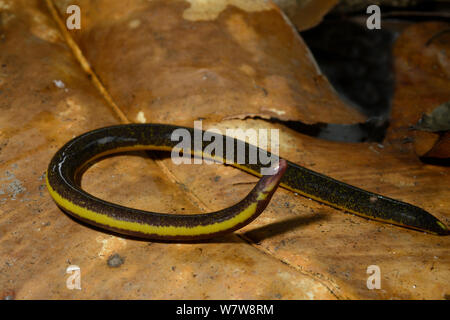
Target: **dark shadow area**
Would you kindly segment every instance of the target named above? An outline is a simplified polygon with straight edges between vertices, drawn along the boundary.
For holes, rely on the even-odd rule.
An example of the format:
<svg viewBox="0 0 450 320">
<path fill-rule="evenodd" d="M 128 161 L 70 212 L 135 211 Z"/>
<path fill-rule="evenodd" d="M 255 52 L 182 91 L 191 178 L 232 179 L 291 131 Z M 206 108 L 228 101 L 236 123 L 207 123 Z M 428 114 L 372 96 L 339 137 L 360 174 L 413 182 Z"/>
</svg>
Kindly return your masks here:
<svg viewBox="0 0 450 320">
<path fill-rule="evenodd" d="M 431 165 L 440 166 L 450 167 L 450 158 L 434 158 L 424 157 L 420 157 L 420 159 L 423 163 Z"/>
<path fill-rule="evenodd" d="M 291 218 L 278 222 L 273 223 L 254 229 L 243 234 L 247 237 L 247 238 L 256 243 L 259 243 L 266 239 L 273 237 L 304 226 L 315 223 L 319 221 L 324 221 L 328 220 L 327 214 L 321 213 L 317 213 L 312 215 L 304 216 L 298 216 Z"/>
<path fill-rule="evenodd" d="M 383 142 L 389 122 L 385 118 L 372 118 L 363 123 L 351 124 L 347 125 L 343 124 L 334 124 L 320 123 L 309 125 L 310 124 L 305 124 L 299 121 L 288 121 L 282 120 L 272 117 L 269 120 L 261 118 L 263 120 L 283 125 L 299 133 L 318 138 L 331 141 L 355 143 L 364 142 Z"/>
<path fill-rule="evenodd" d="M 322 124 L 315 125 L 311 128 L 307 126 L 290 122 L 284 122 L 285 125 L 299 132 L 326 140 L 346 142 L 382 142 L 389 123 L 390 111 L 395 89 L 395 77 L 393 47 L 396 39 L 405 28 L 412 24 L 430 21 L 450 22 L 450 2 L 432 1 L 420 1 L 416 5 L 410 4 L 404 8 L 399 3 L 388 7 L 389 2 L 385 2 L 380 8 L 381 17 L 380 24 L 381 29 L 369 29 L 366 22 L 371 15 L 366 12 L 367 3 L 359 3 L 341 2 L 330 12 L 325 16 L 322 23 L 315 27 L 300 33 L 322 71 L 345 103 L 355 108 L 367 116 L 369 120 L 365 123 L 350 125 Z M 445 29 L 432 36 L 428 41 L 427 46 L 448 33 L 450 29 Z M 424 162 L 442 165 L 446 161 L 423 159 Z"/>
<path fill-rule="evenodd" d="M 366 122 L 353 124 L 338 124 L 326 123 L 306 124 L 300 121 L 282 120 L 275 117 L 265 118 L 258 116 L 251 116 L 250 118 L 265 121 L 276 124 L 279 124 L 299 133 L 324 140 L 339 142 L 357 143 L 364 142 L 377 142 L 381 143 L 384 139 L 389 123 L 386 118 L 380 118 L 374 117 L 367 120 Z"/>
<path fill-rule="evenodd" d="M 326 20 L 315 28 L 302 32 L 301 35 L 312 52 L 321 70 L 336 90 L 347 103 L 354 106 L 368 117 L 387 117 L 389 113 L 394 89 L 394 73 L 392 69 L 392 47 L 396 34 L 384 28 L 377 30 L 370 30 L 365 26 L 346 20 Z"/>
</svg>

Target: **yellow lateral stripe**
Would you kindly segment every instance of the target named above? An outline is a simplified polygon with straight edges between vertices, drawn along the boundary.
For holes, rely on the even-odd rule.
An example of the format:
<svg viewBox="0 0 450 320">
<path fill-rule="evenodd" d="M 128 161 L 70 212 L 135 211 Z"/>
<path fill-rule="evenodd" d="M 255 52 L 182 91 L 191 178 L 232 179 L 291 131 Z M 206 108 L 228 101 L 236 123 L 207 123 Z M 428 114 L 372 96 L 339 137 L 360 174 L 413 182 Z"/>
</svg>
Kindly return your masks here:
<svg viewBox="0 0 450 320">
<path fill-rule="evenodd" d="M 134 222 L 118 220 L 108 216 L 88 209 L 75 204 L 59 195 L 50 185 L 46 174 L 46 181 L 48 189 L 53 199 L 63 208 L 83 218 L 93 221 L 97 223 L 115 228 L 148 234 L 155 234 L 164 236 L 186 236 L 193 235 L 208 234 L 227 230 L 245 221 L 249 218 L 256 212 L 257 204 L 256 202 L 251 204 L 237 215 L 226 221 L 214 223 L 209 225 L 192 227 L 164 226 L 156 226 Z M 273 189 L 274 185 L 272 184 L 260 193 L 257 200 L 264 200 L 268 196 L 264 192 Z"/>
</svg>

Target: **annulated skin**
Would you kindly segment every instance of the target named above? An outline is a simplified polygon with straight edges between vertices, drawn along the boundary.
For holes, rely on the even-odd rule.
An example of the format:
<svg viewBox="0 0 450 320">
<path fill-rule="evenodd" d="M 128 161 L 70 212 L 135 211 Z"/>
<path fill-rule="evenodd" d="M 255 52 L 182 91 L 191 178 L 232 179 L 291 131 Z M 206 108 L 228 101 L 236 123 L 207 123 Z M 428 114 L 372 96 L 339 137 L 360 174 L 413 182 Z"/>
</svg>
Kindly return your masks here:
<svg viewBox="0 0 450 320">
<path fill-rule="evenodd" d="M 52 197 L 63 210 L 77 218 L 91 224 L 120 233 L 148 239 L 187 241 L 209 238 L 239 229 L 254 220 L 266 207 L 278 185 L 326 204 L 367 218 L 437 234 L 448 234 L 448 229 L 443 223 L 421 208 L 351 186 L 284 160 L 280 158 L 278 170 L 272 175 L 263 177 L 245 199 L 233 206 L 220 211 L 206 214 L 182 215 L 161 214 L 124 207 L 96 198 L 82 190 L 77 182 L 81 174 L 88 163 L 104 155 L 124 151 L 142 149 L 171 151 L 179 142 L 170 140 L 174 129 L 186 129 L 192 137 L 199 132 L 191 128 L 160 124 L 126 124 L 98 129 L 84 134 L 71 140 L 56 153 L 49 165 L 47 173 L 47 185 Z M 223 140 L 224 154 L 227 154 L 226 145 L 233 145 L 234 162 L 233 166 L 261 177 L 261 164 L 250 164 L 249 158 L 250 150 L 259 151 L 256 147 L 245 143 L 245 162 L 241 164 L 237 160 L 238 143 L 227 144 L 226 140 L 231 138 L 224 136 L 219 136 Z M 210 143 L 203 141 L 202 151 Z M 223 155 L 212 155 L 216 159 Z"/>
</svg>

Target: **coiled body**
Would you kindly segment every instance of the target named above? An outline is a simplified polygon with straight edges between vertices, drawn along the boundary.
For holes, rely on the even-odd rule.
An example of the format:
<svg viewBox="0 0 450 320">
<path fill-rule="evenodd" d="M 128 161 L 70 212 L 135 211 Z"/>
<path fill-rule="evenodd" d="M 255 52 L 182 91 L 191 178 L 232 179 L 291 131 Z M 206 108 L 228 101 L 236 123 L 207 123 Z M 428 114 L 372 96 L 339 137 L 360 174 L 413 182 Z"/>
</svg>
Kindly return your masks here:
<svg viewBox="0 0 450 320">
<path fill-rule="evenodd" d="M 47 187 L 52 197 L 63 210 L 77 218 L 96 226 L 124 234 L 151 239 L 176 240 L 195 240 L 209 238 L 239 229 L 253 220 L 264 210 L 278 185 L 331 206 L 371 219 L 437 234 L 448 234 L 448 229 L 444 224 L 424 210 L 415 206 L 357 188 L 284 160 L 280 159 L 278 169 L 271 175 L 263 176 L 246 198 L 232 207 L 214 213 L 187 215 L 163 214 L 124 207 L 99 199 L 83 191 L 79 184 L 80 177 L 83 171 L 90 162 L 104 155 L 131 150 L 162 150 L 171 151 L 178 143 L 170 139 L 175 129 L 187 130 L 191 135 L 195 135 L 195 129 L 163 124 L 125 124 L 98 129 L 84 134 L 71 140 L 56 153 L 49 165 L 47 173 Z M 248 161 L 237 163 L 237 143 L 232 144 L 234 160 L 231 165 L 260 177 L 262 164 L 252 164 Z M 191 149 L 193 154 L 200 155 L 227 162 L 216 155 L 202 153 L 207 143 L 203 142 L 201 150 Z M 251 150 L 261 151 L 256 147 L 245 143 L 247 158 Z M 230 146 L 225 140 L 230 138 L 221 135 L 217 138 L 223 139 L 223 146 Z"/>
</svg>

